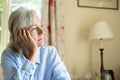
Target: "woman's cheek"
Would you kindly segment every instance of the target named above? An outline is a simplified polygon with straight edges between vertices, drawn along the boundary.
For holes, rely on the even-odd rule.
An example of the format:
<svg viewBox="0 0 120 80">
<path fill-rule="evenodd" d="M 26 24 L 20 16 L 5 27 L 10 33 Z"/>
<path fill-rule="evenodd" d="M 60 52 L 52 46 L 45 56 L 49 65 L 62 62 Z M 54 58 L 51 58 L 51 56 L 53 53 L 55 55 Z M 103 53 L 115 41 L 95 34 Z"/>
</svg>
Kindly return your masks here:
<svg viewBox="0 0 120 80">
<path fill-rule="evenodd" d="M 36 41 L 37 41 L 37 36 L 35 34 L 31 33 L 30 33 L 32 38 Z"/>
</svg>

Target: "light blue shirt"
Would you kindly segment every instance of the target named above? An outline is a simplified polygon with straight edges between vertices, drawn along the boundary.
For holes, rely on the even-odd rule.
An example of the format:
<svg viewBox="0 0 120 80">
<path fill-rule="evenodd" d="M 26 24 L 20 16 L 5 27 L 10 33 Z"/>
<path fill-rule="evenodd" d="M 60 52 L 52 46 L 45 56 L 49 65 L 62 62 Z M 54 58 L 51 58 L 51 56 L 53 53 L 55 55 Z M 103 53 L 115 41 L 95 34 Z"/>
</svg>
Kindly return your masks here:
<svg viewBox="0 0 120 80">
<path fill-rule="evenodd" d="M 11 50 L 10 48 L 6 48 L 3 52 L 1 58 L 1 63 L 3 72 L 4 80 L 71 80 L 68 72 L 64 64 L 60 58 L 57 51 L 55 47 L 51 46 L 45 47 L 47 46 L 43 46 L 39 48 L 38 49 L 38 53 L 37 58 L 35 64 L 34 64 L 29 60 L 25 58 L 23 54 L 18 55 Z"/>
</svg>

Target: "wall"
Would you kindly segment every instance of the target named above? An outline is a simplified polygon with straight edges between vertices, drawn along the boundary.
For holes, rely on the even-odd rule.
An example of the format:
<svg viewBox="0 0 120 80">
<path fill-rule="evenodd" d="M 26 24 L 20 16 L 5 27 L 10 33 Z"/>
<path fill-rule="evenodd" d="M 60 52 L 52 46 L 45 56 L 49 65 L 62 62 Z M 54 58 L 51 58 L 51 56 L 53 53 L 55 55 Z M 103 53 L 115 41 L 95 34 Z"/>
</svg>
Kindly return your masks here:
<svg viewBox="0 0 120 80">
<path fill-rule="evenodd" d="M 106 21 L 110 26 L 110 27 L 114 33 L 115 37 L 115 39 L 109 41 L 105 41 L 104 44 L 105 49 L 104 52 L 104 65 L 105 69 L 113 69 L 114 71 L 115 76 L 116 80 L 120 80 L 120 75 L 119 77 L 120 71 L 120 48 L 120 34 L 120 10 L 116 10 L 100 9 L 87 8 L 77 7 L 77 0 L 64 0 L 64 12 L 65 18 L 64 22 L 65 26 L 65 54 L 64 59 L 66 66 L 67 66 L 70 73 L 71 74 L 76 74 L 84 80 L 85 76 L 85 74 L 88 64 L 90 64 L 90 68 L 92 72 L 92 76 L 94 77 L 95 76 L 95 72 L 99 73 L 100 67 L 100 61 L 99 46 L 99 42 L 94 42 L 96 43 L 90 44 L 88 41 L 88 37 L 89 29 L 93 23 L 97 21 L 102 20 Z"/>
<path fill-rule="evenodd" d="M 0 80 L 3 80 L 2 72 L 1 63 L 0 66 Z"/>
</svg>

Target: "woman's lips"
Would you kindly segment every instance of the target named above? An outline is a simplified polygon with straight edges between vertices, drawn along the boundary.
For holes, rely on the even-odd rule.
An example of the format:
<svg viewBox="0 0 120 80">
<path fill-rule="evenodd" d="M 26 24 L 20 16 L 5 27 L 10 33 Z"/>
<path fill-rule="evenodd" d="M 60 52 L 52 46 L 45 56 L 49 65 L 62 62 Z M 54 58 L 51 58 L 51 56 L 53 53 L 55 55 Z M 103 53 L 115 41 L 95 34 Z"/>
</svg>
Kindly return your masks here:
<svg viewBox="0 0 120 80">
<path fill-rule="evenodd" d="M 44 40 L 44 38 L 39 38 L 38 41 Z"/>
</svg>

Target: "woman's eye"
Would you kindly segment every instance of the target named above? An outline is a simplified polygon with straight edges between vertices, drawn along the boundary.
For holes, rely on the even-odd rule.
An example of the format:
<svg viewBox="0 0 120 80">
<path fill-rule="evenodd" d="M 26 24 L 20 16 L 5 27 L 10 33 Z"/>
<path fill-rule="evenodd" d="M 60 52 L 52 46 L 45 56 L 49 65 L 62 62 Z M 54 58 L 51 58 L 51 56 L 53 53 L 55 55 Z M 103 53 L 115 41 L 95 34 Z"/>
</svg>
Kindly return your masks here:
<svg viewBox="0 0 120 80">
<path fill-rule="evenodd" d="M 38 30 L 38 29 L 42 29 L 43 27 L 43 25 L 41 25 L 37 26 L 39 25 L 33 25 L 30 29 L 30 31 L 35 32 L 39 31 Z"/>
<path fill-rule="evenodd" d="M 34 30 L 37 26 L 33 26 L 29 29 L 31 30 Z"/>
<path fill-rule="evenodd" d="M 42 27 L 43 27 L 43 23 L 42 25 L 39 26 Z"/>
<path fill-rule="evenodd" d="M 31 31 L 37 31 L 37 28 L 32 28 Z"/>
</svg>

